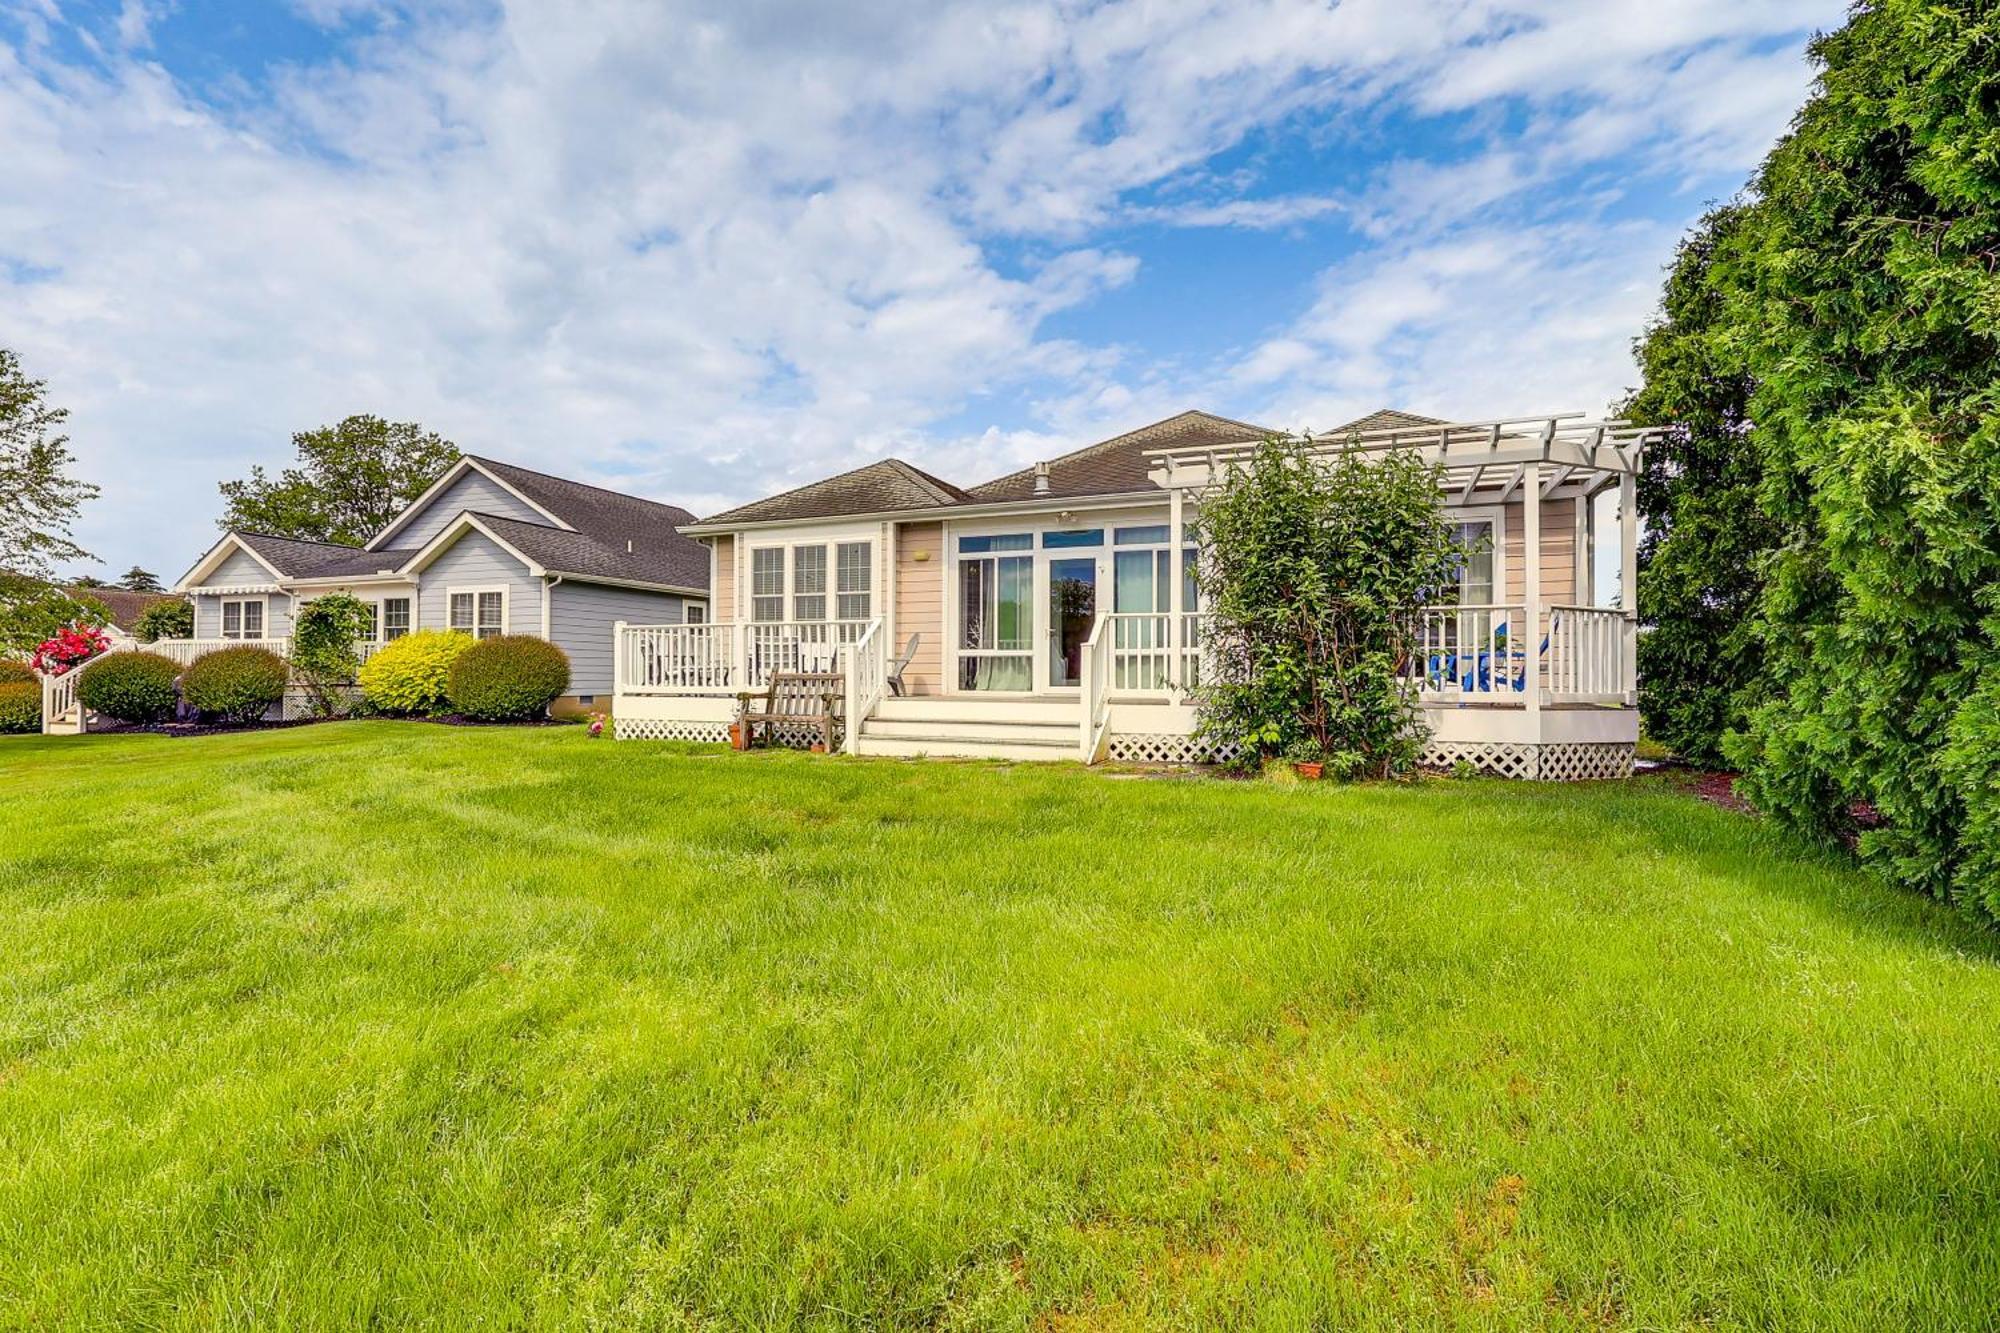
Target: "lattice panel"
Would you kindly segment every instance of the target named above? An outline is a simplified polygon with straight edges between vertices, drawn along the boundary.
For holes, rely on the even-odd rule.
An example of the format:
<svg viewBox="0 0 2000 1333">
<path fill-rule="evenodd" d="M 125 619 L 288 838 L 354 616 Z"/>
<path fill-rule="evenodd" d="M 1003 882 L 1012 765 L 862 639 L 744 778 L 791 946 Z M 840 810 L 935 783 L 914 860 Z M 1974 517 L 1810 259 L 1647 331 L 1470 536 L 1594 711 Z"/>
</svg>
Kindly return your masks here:
<svg viewBox="0 0 2000 1333">
<path fill-rule="evenodd" d="M 723 744 L 728 742 L 728 723 L 719 721 L 613 718 L 613 734 L 615 739 L 671 740 Z"/>
<path fill-rule="evenodd" d="M 1555 781 L 1621 779 L 1631 776 L 1635 747 L 1615 742 L 1562 742 L 1539 745 L 1502 742 L 1431 742 L 1426 745 L 1420 762 L 1427 767 L 1450 769 L 1464 762 L 1483 772 L 1509 779 Z"/>
<path fill-rule="evenodd" d="M 1107 743 L 1108 759 L 1118 762 L 1149 764 L 1204 764 L 1225 762 L 1241 748 L 1233 744 L 1218 746 L 1212 741 L 1191 735 L 1148 733 L 1112 734 Z"/>
</svg>

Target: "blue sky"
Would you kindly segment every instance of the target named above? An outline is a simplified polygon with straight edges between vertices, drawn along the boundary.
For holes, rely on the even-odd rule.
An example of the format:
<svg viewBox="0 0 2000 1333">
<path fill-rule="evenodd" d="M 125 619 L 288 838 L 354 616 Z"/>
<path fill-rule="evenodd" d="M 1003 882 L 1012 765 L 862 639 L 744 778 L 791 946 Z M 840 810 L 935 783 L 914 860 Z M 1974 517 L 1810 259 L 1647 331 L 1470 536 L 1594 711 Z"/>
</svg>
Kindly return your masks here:
<svg viewBox="0 0 2000 1333">
<path fill-rule="evenodd" d="M 1272 426 L 1327 428 L 1381 405 L 1466 417 L 1606 407 L 1631 380 L 1629 345 L 1651 308 L 1675 241 L 1709 202 L 1736 191 L 1808 92 L 1807 37 L 1843 18 L 1831 1 L 1341 0 L 772 4 L 615 0 L 400 4 L 360 0 L 0 0 L 0 336 L 68 408 L 82 471 L 105 489 L 78 532 L 114 574 L 136 560 L 171 578 L 212 539 L 219 481 L 289 461 L 291 433 L 361 411 L 425 422 L 466 448 L 707 510 L 891 453 L 968 483 L 1194 405 Z"/>
</svg>

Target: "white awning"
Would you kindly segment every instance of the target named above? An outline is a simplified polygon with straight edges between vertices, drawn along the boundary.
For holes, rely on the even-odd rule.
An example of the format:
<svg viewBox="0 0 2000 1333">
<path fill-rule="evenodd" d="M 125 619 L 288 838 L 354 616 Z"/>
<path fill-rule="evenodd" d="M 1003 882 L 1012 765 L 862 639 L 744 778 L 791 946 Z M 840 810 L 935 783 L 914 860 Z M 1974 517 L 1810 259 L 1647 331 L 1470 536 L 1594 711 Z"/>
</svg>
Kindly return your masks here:
<svg viewBox="0 0 2000 1333">
<path fill-rule="evenodd" d="M 204 585 L 188 589 L 190 595 L 213 595 L 234 596 L 283 594 L 286 590 L 278 585 L 272 584 L 233 584 L 229 585 Z"/>
</svg>

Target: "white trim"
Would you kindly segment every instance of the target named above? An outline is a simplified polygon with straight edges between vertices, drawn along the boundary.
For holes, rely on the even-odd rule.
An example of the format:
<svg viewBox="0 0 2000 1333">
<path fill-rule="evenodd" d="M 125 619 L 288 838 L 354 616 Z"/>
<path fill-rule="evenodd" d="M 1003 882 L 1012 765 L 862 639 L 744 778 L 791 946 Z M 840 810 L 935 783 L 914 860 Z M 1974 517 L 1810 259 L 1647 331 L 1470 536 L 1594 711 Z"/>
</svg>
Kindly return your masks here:
<svg viewBox="0 0 2000 1333">
<path fill-rule="evenodd" d="M 470 530 L 479 532 L 522 563 L 526 567 L 530 577 L 540 578 L 549 572 L 496 534 L 476 516 L 469 513 L 463 513 L 409 559 L 403 567 L 405 572 L 416 573 L 431 564 Z"/>
<path fill-rule="evenodd" d="M 270 638 L 270 618 L 269 595 L 218 597 L 216 639 L 247 642 L 264 642 Z M 261 608 L 257 634 L 253 637 L 245 631 L 242 612 L 239 610 L 239 633 L 233 637 L 226 633 L 226 608 L 231 605 L 242 607 L 255 603 Z"/>
<path fill-rule="evenodd" d="M 1451 505 L 1442 511 L 1455 526 L 1459 525 L 1489 522 L 1493 525 L 1493 574 L 1494 584 L 1490 601 L 1496 603 L 1506 603 L 1510 601 L 1506 552 L 1507 539 L 1506 504 L 1484 504 L 1467 506 Z M 1528 556 L 1524 547 L 1524 560 Z"/>
<path fill-rule="evenodd" d="M 1166 487 L 1147 491 L 1050 497 L 978 504 L 948 504 L 919 509 L 841 513 L 808 518 L 713 524 L 700 523 L 678 526 L 675 531 L 688 536 L 744 535 L 751 532 L 781 531 L 804 527 L 888 521 L 900 523 L 972 518 L 1010 521 L 1012 517 L 1076 511 L 1162 506 L 1167 502 Z"/>
<path fill-rule="evenodd" d="M 267 571 L 281 584 L 289 577 L 274 566 L 235 532 L 231 531 L 225 533 L 182 577 L 170 591 L 180 594 L 201 591 L 197 584 L 199 579 L 204 578 L 223 562 L 219 558 L 225 549 L 232 546 L 246 554 Z"/>
<path fill-rule="evenodd" d="M 558 578 L 567 583 L 583 583 L 636 589 L 686 597 L 705 598 L 709 596 L 708 590 L 703 588 L 612 577 L 550 568 L 543 571 L 545 575 Z"/>
<path fill-rule="evenodd" d="M 386 601 L 401 600 L 409 603 L 408 623 L 404 626 L 403 633 L 407 634 L 419 629 L 420 611 L 418 590 L 412 587 L 405 589 L 384 589 L 378 595 L 358 597 L 359 601 L 374 608 L 374 625 L 375 631 L 372 642 L 383 643 L 392 641 L 384 637 L 386 630 Z"/>
<path fill-rule="evenodd" d="M 428 488 L 386 527 L 365 543 L 363 549 L 376 550 L 429 506 L 432 500 L 469 471 L 476 471 L 545 518 L 553 525 L 565 531 L 575 531 L 572 526 L 490 470 L 476 458 L 464 456 Z"/>
<path fill-rule="evenodd" d="M 511 632 L 511 610 L 509 588 L 505 585 L 448 585 L 444 590 L 444 629 L 457 630 L 452 619 L 452 601 L 455 596 L 466 595 L 473 597 L 471 635 L 479 639 L 479 598 L 486 594 L 498 594 L 501 600 L 498 633 L 503 636 Z"/>
</svg>

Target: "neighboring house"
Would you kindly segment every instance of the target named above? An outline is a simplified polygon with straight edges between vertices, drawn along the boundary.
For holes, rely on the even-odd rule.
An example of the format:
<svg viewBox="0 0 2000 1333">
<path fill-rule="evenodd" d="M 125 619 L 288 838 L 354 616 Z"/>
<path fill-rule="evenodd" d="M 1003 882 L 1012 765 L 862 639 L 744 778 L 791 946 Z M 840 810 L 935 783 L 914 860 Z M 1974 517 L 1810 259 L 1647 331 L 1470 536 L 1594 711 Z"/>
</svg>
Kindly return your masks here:
<svg viewBox="0 0 2000 1333">
<path fill-rule="evenodd" d="M 722 740 L 739 692 L 760 690 L 775 669 L 842 670 L 850 750 L 862 753 L 1184 761 L 1215 756 L 1195 735 L 1202 616 L 1192 577 L 1188 525 L 1208 484 L 1271 430 L 1194 410 L 967 488 L 891 458 L 681 526 L 713 552 L 714 623 L 702 626 L 630 625 L 620 631 L 616 735 Z M 1571 416 L 1457 424 L 1386 409 L 1320 436 L 1322 449 L 1414 450 L 1443 467 L 1440 499 L 1472 549 L 1456 600 L 1422 614 L 1423 653 L 1408 669 L 1432 730 L 1426 758 L 1516 776 L 1591 776 L 1629 773 L 1637 737 L 1632 644 L 1636 606 L 1603 607 L 1593 582 L 1594 496 L 1610 488 L 1621 493 L 1623 569 L 1631 569 L 1637 529 L 1632 487 L 1646 433 Z"/>
<path fill-rule="evenodd" d="M 103 604 L 110 614 L 111 624 L 107 629 L 116 631 L 124 638 L 131 642 L 139 618 L 149 607 L 157 603 L 181 600 L 171 594 L 140 592 L 109 586 L 88 587 L 72 586 L 61 590 L 73 598 L 92 598 Z"/>
<path fill-rule="evenodd" d="M 543 637 L 563 647 L 572 661 L 571 692 L 556 704 L 559 713 L 606 707 L 612 690 L 612 627 L 620 620 L 673 624 L 703 621 L 709 594 L 709 552 L 675 530 L 693 520 L 689 511 L 484 458 L 465 456 L 365 546 L 355 547 L 229 530 L 175 586 L 195 607 L 195 638 L 154 646 L 186 660 L 226 643 L 261 642 L 285 650 L 296 606 L 328 592 L 348 592 L 370 606 L 371 624 L 364 652 L 418 628 L 457 629 L 483 638 L 504 633 Z"/>
</svg>

